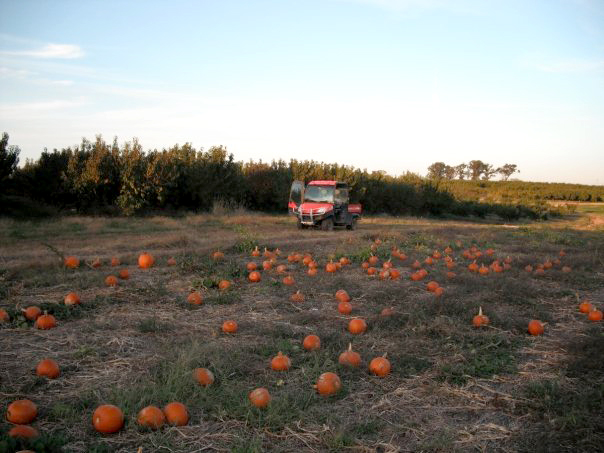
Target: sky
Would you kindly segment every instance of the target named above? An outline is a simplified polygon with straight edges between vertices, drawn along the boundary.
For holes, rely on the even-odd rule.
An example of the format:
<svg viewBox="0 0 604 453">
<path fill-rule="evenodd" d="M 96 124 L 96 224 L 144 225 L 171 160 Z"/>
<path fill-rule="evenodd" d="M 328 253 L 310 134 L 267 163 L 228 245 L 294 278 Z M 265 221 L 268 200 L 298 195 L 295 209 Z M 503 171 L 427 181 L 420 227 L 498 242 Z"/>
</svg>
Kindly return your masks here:
<svg viewBox="0 0 604 453">
<path fill-rule="evenodd" d="M 116 135 L 121 144 L 136 137 L 146 150 L 188 143 L 200 149 L 222 144 L 237 160 L 308 159 L 346 164 L 396 175 L 409 171 L 425 175 L 430 164 L 439 161 L 452 165 L 478 159 L 498 167 L 506 163 L 516 164 L 521 172 L 513 176 L 523 180 L 596 184 L 604 184 L 604 0 L 591 0 L 75 0 L 0 0 L 0 130 L 10 133 L 10 144 L 21 147 L 21 161 L 38 158 L 42 150 L 78 145 L 83 137 L 93 140 L 99 133 L 109 143 Z"/>
</svg>

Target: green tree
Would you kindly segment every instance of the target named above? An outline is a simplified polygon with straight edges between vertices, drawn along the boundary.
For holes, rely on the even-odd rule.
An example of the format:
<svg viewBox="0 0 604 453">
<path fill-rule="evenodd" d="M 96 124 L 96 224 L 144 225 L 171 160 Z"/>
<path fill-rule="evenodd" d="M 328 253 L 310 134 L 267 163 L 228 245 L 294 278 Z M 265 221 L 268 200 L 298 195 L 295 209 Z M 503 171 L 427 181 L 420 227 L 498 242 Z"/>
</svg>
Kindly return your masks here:
<svg viewBox="0 0 604 453">
<path fill-rule="evenodd" d="M 459 180 L 464 180 L 465 178 L 468 174 L 468 165 L 464 163 L 454 166 L 455 174 Z"/>
<path fill-rule="evenodd" d="M 507 163 L 501 167 L 497 168 L 496 172 L 500 174 L 502 178 L 503 181 L 507 181 L 511 175 L 517 172 L 521 172 L 517 169 L 517 164 L 509 164 Z"/>
<path fill-rule="evenodd" d="M 479 180 L 481 176 L 484 172 L 487 165 L 488 164 L 486 164 L 480 160 L 473 160 L 469 162 L 468 166 L 468 170 L 470 178 L 474 181 Z"/>
<path fill-rule="evenodd" d="M 435 162 L 428 167 L 428 172 L 427 176 L 429 179 L 433 179 L 437 180 L 442 179 L 445 177 L 446 173 L 446 169 L 447 165 L 443 162 Z"/>
<path fill-rule="evenodd" d="M 9 137 L 8 133 L 4 132 L 0 141 L 0 191 L 3 192 L 7 181 L 16 170 L 19 160 L 20 148 L 17 146 L 8 146 Z"/>
</svg>

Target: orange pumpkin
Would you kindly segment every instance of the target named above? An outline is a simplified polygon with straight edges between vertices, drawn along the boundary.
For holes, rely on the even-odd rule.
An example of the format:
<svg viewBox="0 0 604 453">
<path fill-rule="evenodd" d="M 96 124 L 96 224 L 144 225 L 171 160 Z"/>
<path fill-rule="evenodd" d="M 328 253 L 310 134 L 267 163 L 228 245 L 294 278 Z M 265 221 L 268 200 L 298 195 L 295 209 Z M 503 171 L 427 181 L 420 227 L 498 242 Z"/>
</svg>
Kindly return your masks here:
<svg viewBox="0 0 604 453">
<path fill-rule="evenodd" d="M 356 367 L 360 366 L 361 362 L 361 358 L 360 354 L 352 350 L 352 346 L 350 342 L 348 349 L 340 354 L 338 361 L 341 365 Z"/>
<path fill-rule="evenodd" d="M 381 271 L 380 271 L 378 275 L 380 280 L 385 280 L 390 278 L 390 272 L 385 270 Z"/>
<path fill-rule="evenodd" d="M 391 365 L 389 361 L 386 357 L 386 355 L 372 359 L 369 365 L 369 369 L 371 373 L 379 377 L 384 377 L 389 374 L 391 369 Z"/>
<path fill-rule="evenodd" d="M 524 270 L 529 273 L 531 273 L 533 270 L 533 266 L 529 264 L 525 266 Z"/>
<path fill-rule="evenodd" d="M 424 261 L 424 263 L 428 265 L 432 265 L 434 262 L 433 258 L 431 257 L 427 257 Z"/>
<path fill-rule="evenodd" d="M 348 302 L 342 301 L 338 303 L 338 311 L 342 314 L 350 314 L 352 310 L 352 305 Z"/>
<path fill-rule="evenodd" d="M 306 336 L 303 341 L 303 348 L 308 351 L 316 350 L 319 349 L 321 344 L 320 339 L 317 335 L 312 334 L 307 336 Z"/>
<path fill-rule="evenodd" d="M 380 313 L 380 316 L 384 317 L 388 317 L 393 315 L 395 311 L 394 312 L 394 307 L 385 307 L 387 308 L 383 308 Z"/>
<path fill-rule="evenodd" d="M 341 302 L 349 302 L 351 299 L 349 295 L 346 290 L 342 289 L 339 289 L 335 294 L 336 299 Z"/>
<path fill-rule="evenodd" d="M 531 320 L 528 325 L 528 331 L 531 335 L 535 336 L 540 335 L 544 333 L 544 325 L 538 320 Z"/>
<path fill-rule="evenodd" d="M 483 314 L 482 309 L 483 308 L 479 307 L 479 311 L 477 315 L 473 317 L 473 318 L 472 322 L 475 327 L 480 327 L 485 326 L 489 324 L 489 318 L 485 315 Z"/>
<path fill-rule="evenodd" d="M 129 273 L 128 269 L 123 269 L 118 272 L 118 275 L 121 280 L 122 279 L 126 280 L 129 279 Z"/>
<path fill-rule="evenodd" d="M 153 256 L 150 254 L 145 252 L 140 255 L 139 254 L 138 263 L 139 267 L 143 269 L 147 269 L 153 266 L 155 261 Z"/>
<path fill-rule="evenodd" d="M 170 257 L 167 261 L 167 265 L 170 266 L 175 266 L 177 263 L 174 257 Z"/>
<path fill-rule="evenodd" d="M 118 282 L 117 277 L 113 276 L 115 275 L 110 275 L 105 278 L 105 284 L 108 286 L 114 287 L 117 286 Z"/>
<path fill-rule="evenodd" d="M 282 274 L 286 272 L 288 267 L 282 264 L 277 266 L 276 271 L 278 274 Z"/>
<path fill-rule="evenodd" d="M 435 289 L 433 293 L 435 297 L 439 297 L 443 295 L 444 293 L 444 288 L 443 288 L 439 286 L 439 287 Z"/>
<path fill-rule="evenodd" d="M 26 319 L 30 321 L 35 321 L 40 316 L 41 316 L 42 312 L 40 308 L 36 306 L 30 306 L 23 310 L 23 313 Z"/>
<path fill-rule="evenodd" d="M 299 303 L 304 301 L 304 295 L 298 290 L 297 292 L 291 295 L 290 300 L 293 302 Z"/>
<path fill-rule="evenodd" d="M 75 305 L 80 303 L 80 298 L 77 293 L 73 292 L 69 292 L 64 298 L 64 304 L 67 305 Z"/>
<path fill-rule="evenodd" d="M 593 308 L 593 306 L 588 300 L 584 300 L 579 306 L 579 311 L 586 314 L 590 312 Z"/>
<path fill-rule="evenodd" d="M 214 251 L 211 255 L 212 259 L 216 261 L 222 260 L 224 257 L 224 253 L 220 251 Z"/>
<path fill-rule="evenodd" d="M 478 271 L 479 274 L 483 276 L 485 276 L 489 274 L 489 270 L 484 264 L 482 265 L 481 265 Z"/>
<path fill-rule="evenodd" d="M 280 350 L 277 355 L 278 356 L 273 357 L 271 361 L 271 368 L 275 371 L 287 371 L 291 365 L 291 361 L 288 356 L 285 355 L 284 356 Z"/>
<path fill-rule="evenodd" d="M 456 274 L 453 272 L 450 271 L 446 273 L 447 278 L 452 279 L 456 277 Z"/>
<path fill-rule="evenodd" d="M 468 266 L 468 270 L 470 270 L 472 272 L 477 272 L 479 267 L 478 268 L 478 264 L 474 261 L 469 265 Z"/>
<path fill-rule="evenodd" d="M 5 309 L 0 308 L 0 323 L 7 322 L 10 320 L 10 317 L 8 313 Z"/>
<path fill-rule="evenodd" d="M 272 262 L 269 260 L 265 260 L 264 262 L 263 260 L 262 266 L 264 270 L 271 270 L 272 268 Z"/>
<path fill-rule="evenodd" d="M 390 277 L 392 280 L 395 280 L 401 277 L 399 276 L 401 275 L 399 271 L 395 269 L 391 268 L 389 271 Z"/>
<path fill-rule="evenodd" d="M 603 318 L 603 312 L 599 310 L 595 309 L 592 309 L 588 314 L 588 318 L 590 321 L 597 322 L 602 320 Z"/>
<path fill-rule="evenodd" d="M 372 254 L 368 260 L 370 266 L 376 266 L 379 260 L 378 257 Z"/>
<path fill-rule="evenodd" d="M 369 268 L 370 266 L 369 262 L 368 261 L 364 261 L 361 265 L 361 268 L 365 270 Z"/>
<path fill-rule="evenodd" d="M 26 425 L 16 425 L 9 430 L 8 435 L 13 438 L 20 439 L 33 439 L 39 437 L 39 432 L 34 428 L 30 426 Z"/>
<path fill-rule="evenodd" d="M 207 386 L 211 385 L 214 381 L 214 375 L 209 369 L 205 368 L 195 368 L 193 374 L 195 379 L 199 384 L 203 386 Z"/>
<path fill-rule="evenodd" d="M 325 268 L 326 272 L 331 273 L 333 273 L 337 271 L 337 267 L 330 259 L 330 262 L 326 264 Z"/>
<path fill-rule="evenodd" d="M 367 270 L 367 274 L 370 275 L 375 275 L 377 273 L 377 269 L 373 267 L 369 267 Z"/>
<path fill-rule="evenodd" d="M 50 314 L 45 313 L 37 318 L 34 324 L 35 327 L 41 330 L 47 330 L 56 327 L 56 320 L 54 316 Z"/>
<path fill-rule="evenodd" d="M 150 405 L 140 410 L 137 417 L 137 422 L 140 426 L 148 428 L 155 430 L 160 428 L 165 424 L 166 418 L 164 412 L 156 406 Z"/>
<path fill-rule="evenodd" d="M 316 276 L 318 273 L 318 269 L 315 267 L 309 267 L 307 274 L 310 276 Z"/>
<path fill-rule="evenodd" d="M 295 284 L 295 280 L 293 276 L 289 275 L 285 277 L 284 276 L 282 283 L 288 286 L 291 286 Z"/>
<path fill-rule="evenodd" d="M 265 388 L 257 388 L 249 393 L 248 397 L 252 405 L 258 408 L 266 408 L 270 402 L 271 398 L 269 391 Z"/>
<path fill-rule="evenodd" d="M 190 304 L 196 305 L 200 305 L 204 302 L 203 301 L 202 295 L 198 292 L 196 291 L 192 291 L 187 297 L 187 302 Z"/>
<path fill-rule="evenodd" d="M 114 256 L 113 256 L 110 263 L 112 267 L 115 267 L 120 265 L 120 259 L 118 257 Z"/>
<path fill-rule="evenodd" d="M 572 269 L 570 267 L 565 265 L 565 266 L 562 267 L 562 272 L 566 273 L 570 273 Z"/>
<path fill-rule="evenodd" d="M 431 281 L 426 284 L 426 289 L 431 292 L 434 292 L 439 286 L 439 284 L 435 281 Z"/>
<path fill-rule="evenodd" d="M 260 272 L 256 271 L 252 271 L 248 276 L 248 280 L 253 283 L 256 283 L 261 281 L 261 276 Z"/>
<path fill-rule="evenodd" d="M 233 320 L 228 320 L 224 322 L 222 326 L 222 331 L 225 333 L 236 333 L 238 330 L 238 324 Z"/>
<path fill-rule="evenodd" d="M 418 269 L 421 268 L 421 263 L 417 260 L 416 260 L 412 263 L 411 267 L 414 269 Z"/>
<path fill-rule="evenodd" d="M 19 400 L 16 400 L 9 404 L 7 409 L 6 418 L 8 422 L 15 424 L 23 425 L 31 423 L 36 418 L 38 413 L 37 406 L 31 401 L 27 399 L 23 399 Z"/>
<path fill-rule="evenodd" d="M 60 374 L 60 370 L 57 362 L 52 359 L 48 358 L 40 361 L 36 367 L 36 376 L 46 377 L 50 379 L 56 379 Z"/>
<path fill-rule="evenodd" d="M 367 328 L 366 322 L 362 319 L 360 318 L 356 318 L 349 321 L 348 328 L 349 332 L 353 334 L 360 334 L 365 332 Z"/>
<path fill-rule="evenodd" d="M 419 281 L 424 277 L 419 272 L 415 272 L 410 276 L 411 280 L 415 281 Z"/>
<path fill-rule="evenodd" d="M 231 282 L 223 279 L 222 281 L 221 279 L 218 285 L 218 288 L 223 291 L 229 289 L 231 285 Z"/>
<path fill-rule="evenodd" d="M 73 269 L 79 267 L 80 263 L 79 259 L 77 257 L 73 256 L 69 256 L 65 258 L 64 263 L 65 267 Z"/>
<path fill-rule="evenodd" d="M 121 409 L 113 405 L 106 404 L 108 405 L 102 405 L 96 408 L 93 414 L 92 420 L 94 428 L 99 432 L 106 434 L 118 432 L 122 427 L 124 422 L 124 417 Z"/>
<path fill-rule="evenodd" d="M 341 386 L 341 382 L 339 377 L 335 373 L 331 372 L 327 372 L 320 375 L 315 386 L 314 386 L 319 394 L 326 396 L 332 395 L 336 393 L 340 390 Z"/>
<path fill-rule="evenodd" d="M 95 258 L 91 263 L 90 266 L 96 269 L 96 268 L 100 268 L 102 264 L 100 259 L 99 258 Z"/>
<path fill-rule="evenodd" d="M 183 426 L 187 424 L 189 420 L 189 416 L 188 411 L 185 405 L 179 402 L 171 402 L 166 405 L 163 409 L 164 414 L 167 422 L 171 425 L 176 426 Z"/>
<path fill-rule="evenodd" d="M 246 267 L 249 272 L 254 271 L 257 269 L 257 264 L 254 262 L 248 262 L 246 265 Z"/>
<path fill-rule="evenodd" d="M 251 256 L 255 257 L 259 257 L 260 256 L 260 252 L 258 246 L 255 246 L 255 249 L 251 252 Z M 268 251 L 265 247 L 265 255 Z"/>
</svg>

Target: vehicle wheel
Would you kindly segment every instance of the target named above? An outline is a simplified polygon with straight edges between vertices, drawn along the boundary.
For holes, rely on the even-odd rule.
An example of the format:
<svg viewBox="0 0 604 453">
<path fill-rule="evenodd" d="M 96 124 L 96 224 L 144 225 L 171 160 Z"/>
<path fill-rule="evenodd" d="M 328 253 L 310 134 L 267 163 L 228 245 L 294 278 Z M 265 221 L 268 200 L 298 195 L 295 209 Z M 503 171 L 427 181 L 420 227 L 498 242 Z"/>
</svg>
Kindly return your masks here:
<svg viewBox="0 0 604 453">
<path fill-rule="evenodd" d="M 321 229 L 324 231 L 332 231 L 333 229 L 333 219 L 329 218 L 324 220 L 321 223 Z"/>
<path fill-rule="evenodd" d="M 300 220 L 298 220 L 297 223 L 297 228 L 300 229 L 306 229 L 306 225 L 302 224 Z"/>
<path fill-rule="evenodd" d="M 349 230 L 354 230 L 356 227 L 356 219 L 353 218 L 351 221 L 352 222 L 345 227 Z"/>
</svg>

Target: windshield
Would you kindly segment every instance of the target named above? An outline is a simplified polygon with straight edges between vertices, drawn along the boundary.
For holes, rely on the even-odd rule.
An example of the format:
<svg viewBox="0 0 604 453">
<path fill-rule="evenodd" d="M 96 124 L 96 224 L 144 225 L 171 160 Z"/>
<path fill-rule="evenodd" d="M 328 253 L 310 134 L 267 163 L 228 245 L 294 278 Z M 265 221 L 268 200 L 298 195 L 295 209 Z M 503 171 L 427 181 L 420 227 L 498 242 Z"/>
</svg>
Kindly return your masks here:
<svg viewBox="0 0 604 453">
<path fill-rule="evenodd" d="M 323 202 L 328 203 L 333 203 L 334 197 L 334 186 L 307 186 L 304 193 L 304 202 L 315 202 L 319 203 Z"/>
</svg>

